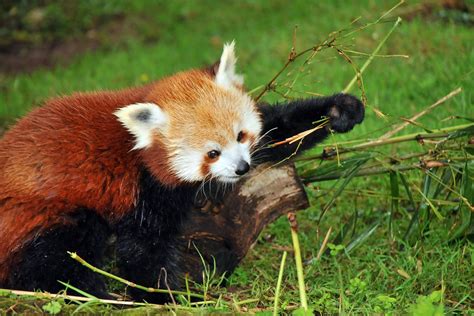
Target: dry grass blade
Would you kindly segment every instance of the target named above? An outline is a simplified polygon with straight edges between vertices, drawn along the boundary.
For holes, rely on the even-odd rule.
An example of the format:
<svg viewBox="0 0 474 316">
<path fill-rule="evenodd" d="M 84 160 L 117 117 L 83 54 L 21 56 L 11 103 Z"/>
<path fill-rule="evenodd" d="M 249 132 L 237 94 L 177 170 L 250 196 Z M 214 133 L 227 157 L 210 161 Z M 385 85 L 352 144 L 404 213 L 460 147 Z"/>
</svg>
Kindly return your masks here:
<svg viewBox="0 0 474 316">
<path fill-rule="evenodd" d="M 276 142 L 272 144 L 268 145 L 271 147 L 275 147 L 280 145 L 287 144 L 287 143 L 292 144 L 303 139 L 303 138 L 316 131 L 323 128 L 328 125 L 328 120 L 324 120 L 321 124 L 313 128 L 297 134 L 286 139 L 282 141 Z"/>
<path fill-rule="evenodd" d="M 323 254 L 324 253 L 327 246 L 328 241 L 332 231 L 332 227 L 331 226 L 326 234 L 324 239 L 318 252 L 316 259 L 319 260 L 320 260 Z"/>
</svg>

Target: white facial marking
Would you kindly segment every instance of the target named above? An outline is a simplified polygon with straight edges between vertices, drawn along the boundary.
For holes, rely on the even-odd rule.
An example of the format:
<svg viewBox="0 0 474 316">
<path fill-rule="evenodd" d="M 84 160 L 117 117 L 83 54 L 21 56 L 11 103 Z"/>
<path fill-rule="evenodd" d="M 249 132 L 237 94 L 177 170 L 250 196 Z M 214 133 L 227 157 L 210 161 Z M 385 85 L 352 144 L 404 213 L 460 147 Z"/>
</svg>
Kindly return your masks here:
<svg viewBox="0 0 474 316">
<path fill-rule="evenodd" d="M 166 114 L 157 104 L 151 103 L 135 103 L 118 109 L 114 114 L 122 124 L 135 138 L 135 145 L 132 150 L 148 147 L 152 142 L 152 135 L 154 131 L 161 130 L 166 126 L 168 120 Z"/>
<path fill-rule="evenodd" d="M 201 167 L 203 159 L 203 154 L 201 151 L 188 148 L 183 148 L 176 151 L 173 155 L 171 166 L 175 174 L 181 179 L 188 182 L 194 182 L 203 180 L 203 176 L 201 171 Z"/>
<path fill-rule="evenodd" d="M 229 122 L 234 133 L 231 140 L 227 134 L 228 143 L 217 143 L 212 139 L 208 139 L 206 144 L 199 148 L 190 144 L 202 143 L 191 140 L 181 139 L 168 140 L 166 145 L 170 156 L 171 171 L 181 180 L 187 182 L 198 182 L 212 178 L 222 182 L 232 183 L 241 178 L 236 172 L 243 161 L 250 165 L 251 161 L 250 151 L 253 145 L 252 138 L 258 138 L 261 132 L 262 126 L 261 118 L 255 107 L 255 103 L 252 98 L 237 87 L 243 84 L 243 77 L 235 72 L 236 57 L 234 52 L 235 42 L 225 44 L 214 80 L 215 84 L 226 90 L 225 97 L 215 98 L 215 110 L 227 112 L 234 122 L 230 122 L 224 117 L 223 122 L 213 122 L 213 126 L 200 126 L 200 128 L 211 128 L 217 131 L 225 131 Z M 243 143 L 236 140 L 240 131 L 254 137 L 247 137 Z M 220 155 L 210 160 L 205 156 L 212 150 L 218 151 Z M 171 117 L 177 120 L 180 118 Z"/>
<path fill-rule="evenodd" d="M 214 177 L 223 182 L 235 182 L 241 177 L 235 173 L 239 163 L 243 160 L 249 164 L 250 164 L 250 147 L 248 142 L 242 143 L 235 142 L 228 146 L 222 149 L 221 154 L 218 160 L 211 165 L 210 170 L 213 176 Z"/>
<path fill-rule="evenodd" d="M 244 106 L 242 108 L 242 115 L 241 113 L 242 121 L 242 125 L 240 129 L 245 131 L 256 137 L 260 135 L 262 127 L 262 123 L 259 114 L 255 111 L 252 99 L 246 95 L 246 98 L 244 102 Z"/>
<path fill-rule="evenodd" d="M 235 46 L 235 42 L 233 41 L 229 44 L 225 44 L 223 50 L 220 60 L 219 66 L 216 74 L 215 81 L 218 85 L 222 87 L 230 90 L 235 89 L 236 85 L 243 85 L 243 76 L 235 73 L 235 66 L 237 59 L 234 50 Z"/>
</svg>

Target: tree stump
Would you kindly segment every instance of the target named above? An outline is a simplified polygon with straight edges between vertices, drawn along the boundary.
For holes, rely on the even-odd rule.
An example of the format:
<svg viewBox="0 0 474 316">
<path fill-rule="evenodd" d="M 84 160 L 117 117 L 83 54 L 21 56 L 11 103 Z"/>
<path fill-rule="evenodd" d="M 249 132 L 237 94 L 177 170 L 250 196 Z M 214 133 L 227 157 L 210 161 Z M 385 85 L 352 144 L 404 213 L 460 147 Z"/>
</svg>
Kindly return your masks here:
<svg viewBox="0 0 474 316">
<path fill-rule="evenodd" d="M 223 273 L 230 274 L 245 256 L 258 237 L 264 227 L 282 215 L 308 207 L 308 200 L 302 184 L 299 179 L 293 164 L 288 164 L 278 167 L 271 167 L 267 165 L 262 165 L 255 169 L 232 190 L 219 201 L 209 202 L 194 211 L 184 225 L 183 233 L 180 241 L 183 267 L 191 279 L 197 282 L 202 282 L 203 258 L 211 267 L 216 266 L 216 272 L 221 275 Z"/>
</svg>

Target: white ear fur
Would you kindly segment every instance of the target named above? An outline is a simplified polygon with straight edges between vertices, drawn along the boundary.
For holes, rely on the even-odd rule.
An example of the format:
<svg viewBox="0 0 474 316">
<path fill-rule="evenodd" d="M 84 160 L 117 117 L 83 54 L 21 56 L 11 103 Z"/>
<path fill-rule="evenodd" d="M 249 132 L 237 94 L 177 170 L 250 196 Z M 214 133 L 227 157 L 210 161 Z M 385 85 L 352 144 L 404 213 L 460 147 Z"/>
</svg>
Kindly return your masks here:
<svg viewBox="0 0 474 316">
<path fill-rule="evenodd" d="M 236 85 L 243 85 L 243 76 L 235 73 L 235 66 L 237 59 L 234 50 L 235 46 L 235 42 L 233 40 L 230 44 L 228 43 L 224 44 L 223 52 L 221 56 L 219 65 L 218 69 L 216 73 L 215 82 L 219 85 L 225 88 L 235 88 Z"/>
<path fill-rule="evenodd" d="M 156 104 L 152 103 L 136 103 L 134 104 L 128 105 L 117 110 L 114 114 L 123 125 L 135 138 L 136 143 L 132 150 L 148 147 L 152 142 L 152 137 L 153 131 L 163 129 L 168 121 L 166 113 Z"/>
</svg>

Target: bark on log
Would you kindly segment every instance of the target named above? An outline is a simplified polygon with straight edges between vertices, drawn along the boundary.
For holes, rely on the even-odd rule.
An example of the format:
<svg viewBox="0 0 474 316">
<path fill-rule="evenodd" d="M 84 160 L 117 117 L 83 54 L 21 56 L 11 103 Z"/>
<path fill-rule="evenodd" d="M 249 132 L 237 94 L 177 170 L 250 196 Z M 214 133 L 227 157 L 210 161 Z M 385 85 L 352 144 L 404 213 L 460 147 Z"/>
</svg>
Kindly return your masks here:
<svg viewBox="0 0 474 316">
<path fill-rule="evenodd" d="M 262 165 L 252 171 L 247 177 L 225 196 L 221 202 L 210 202 L 195 211 L 184 225 L 183 235 L 181 236 L 180 251 L 183 255 L 182 262 L 191 279 L 200 282 L 202 278 L 203 263 L 201 257 L 212 267 L 215 259 L 218 274 L 225 273 L 230 274 L 247 253 L 258 237 L 264 227 L 282 215 L 308 207 L 308 200 L 306 194 L 293 165 L 288 164 L 278 167 L 270 167 L 266 165 Z"/>
</svg>

